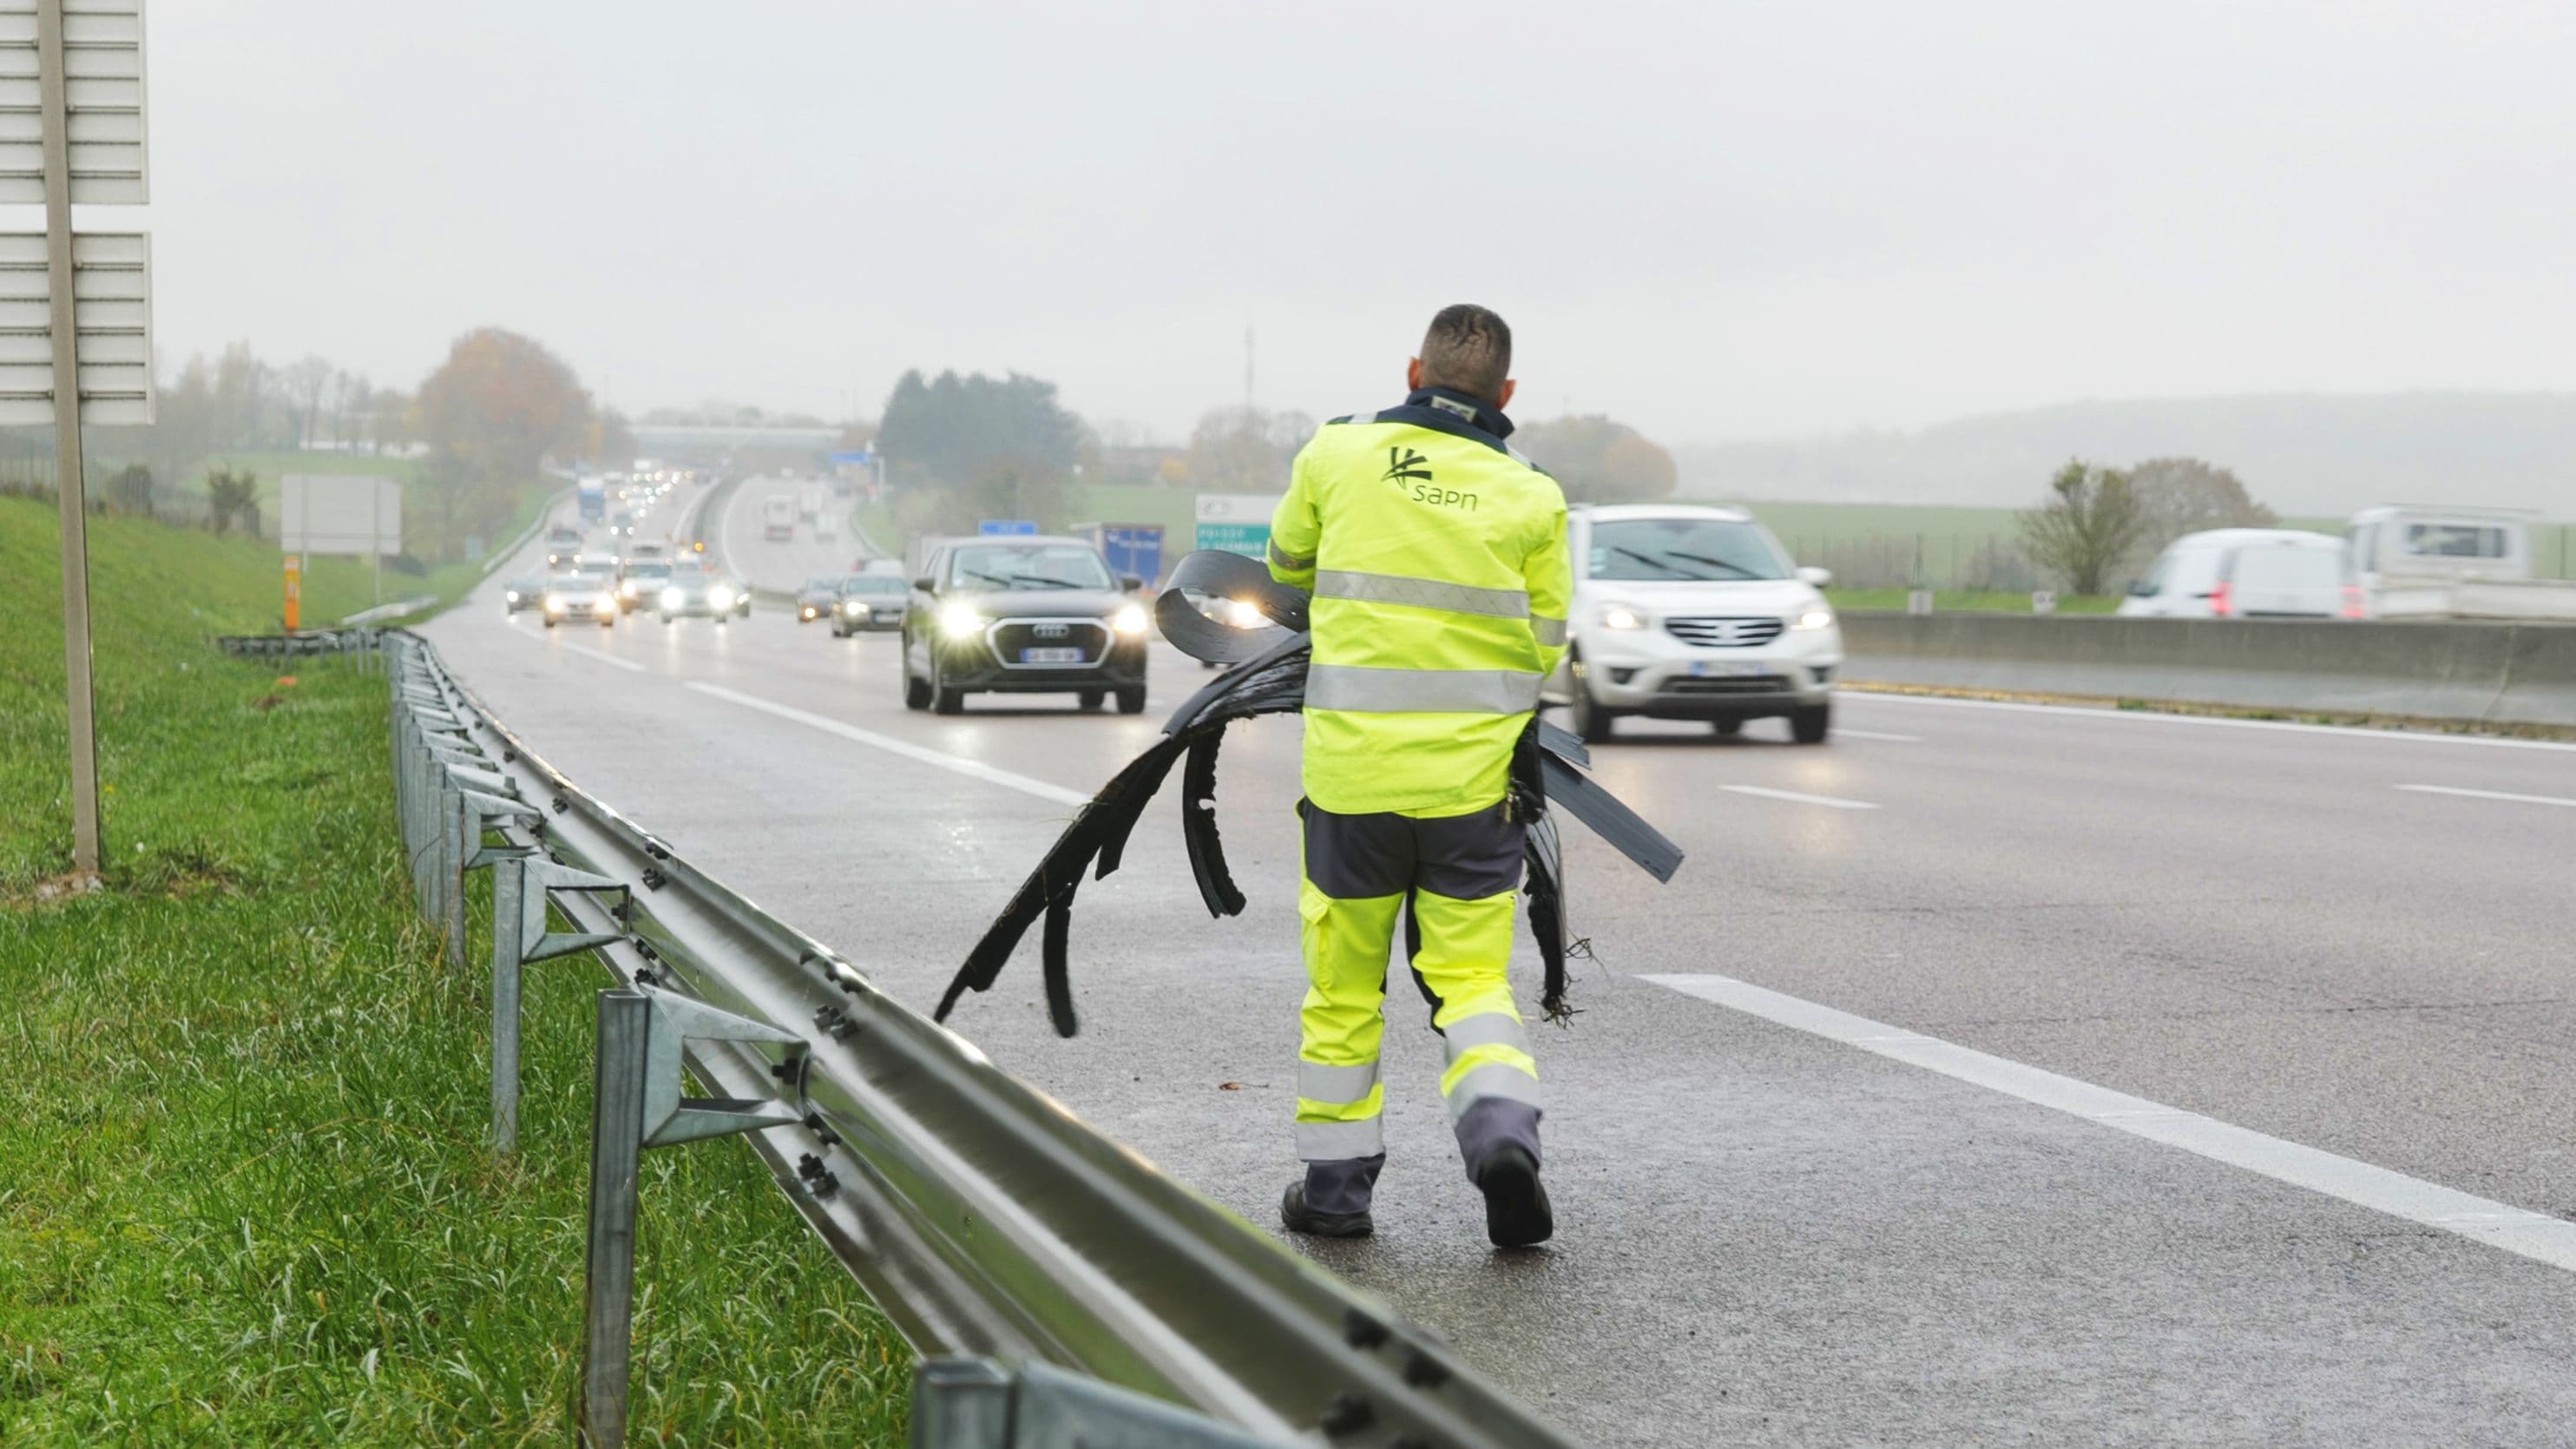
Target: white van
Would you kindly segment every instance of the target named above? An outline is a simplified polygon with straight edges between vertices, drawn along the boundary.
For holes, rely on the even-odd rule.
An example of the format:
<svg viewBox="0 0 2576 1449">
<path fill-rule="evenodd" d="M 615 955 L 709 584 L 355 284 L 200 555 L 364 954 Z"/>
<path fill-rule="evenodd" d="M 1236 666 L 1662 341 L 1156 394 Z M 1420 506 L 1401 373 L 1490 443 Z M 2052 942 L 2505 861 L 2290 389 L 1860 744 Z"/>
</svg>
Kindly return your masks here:
<svg viewBox="0 0 2576 1449">
<path fill-rule="evenodd" d="M 787 541 L 793 539 L 796 519 L 796 502 L 789 495 L 774 495 L 764 500 L 764 538 L 770 541 Z"/>
<path fill-rule="evenodd" d="M 2173 541 L 2131 588 L 2117 610 L 2120 616 L 2182 618 L 2361 618 L 2363 598 L 2340 538 L 2302 530 L 2234 528 L 2189 534 Z"/>
</svg>

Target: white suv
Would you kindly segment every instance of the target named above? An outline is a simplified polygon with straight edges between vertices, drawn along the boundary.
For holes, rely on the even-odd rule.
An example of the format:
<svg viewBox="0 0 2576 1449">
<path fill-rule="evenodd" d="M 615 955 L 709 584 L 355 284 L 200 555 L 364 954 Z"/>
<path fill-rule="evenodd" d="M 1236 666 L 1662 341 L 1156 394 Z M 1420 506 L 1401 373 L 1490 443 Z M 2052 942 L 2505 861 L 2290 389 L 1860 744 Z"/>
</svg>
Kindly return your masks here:
<svg viewBox="0 0 2576 1449">
<path fill-rule="evenodd" d="M 1823 743 L 1829 732 L 1832 682 L 1844 659 L 1836 618 L 1818 588 L 1831 577 L 1823 568 L 1795 568 L 1774 536 L 1741 509 L 1660 504 L 1580 507 L 1569 514 L 1569 542 L 1575 579 L 1566 664 L 1548 681 L 1543 698 L 1570 707 L 1574 729 L 1590 742 L 1607 740 L 1621 715 L 1708 721 L 1720 735 L 1732 735 L 1749 719 L 1786 716 L 1797 743 Z"/>
</svg>

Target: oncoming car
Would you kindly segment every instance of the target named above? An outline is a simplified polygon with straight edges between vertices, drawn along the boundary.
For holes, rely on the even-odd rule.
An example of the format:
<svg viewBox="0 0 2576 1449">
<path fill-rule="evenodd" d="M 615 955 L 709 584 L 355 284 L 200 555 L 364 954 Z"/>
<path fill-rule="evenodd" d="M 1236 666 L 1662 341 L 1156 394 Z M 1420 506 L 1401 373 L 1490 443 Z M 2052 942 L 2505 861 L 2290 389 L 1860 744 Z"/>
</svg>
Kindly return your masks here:
<svg viewBox="0 0 2576 1449">
<path fill-rule="evenodd" d="M 504 586 L 505 613 L 511 614 L 540 607 L 546 587 L 545 580 L 526 577 L 508 579 Z"/>
<path fill-rule="evenodd" d="M 640 604 L 657 599 L 663 587 L 670 581 L 673 571 L 670 562 L 656 559 L 630 559 L 621 566 L 616 590 L 618 607 L 630 613 Z"/>
<path fill-rule="evenodd" d="M 844 638 L 857 631 L 899 628 L 904 618 L 908 583 L 900 577 L 881 574 L 856 574 L 842 580 L 830 607 L 833 636 Z"/>
<path fill-rule="evenodd" d="M 738 613 L 747 613 L 748 593 L 721 576 L 703 571 L 682 570 L 673 572 L 657 598 L 659 619 L 666 624 L 680 617 L 706 617 L 722 624 Z"/>
<path fill-rule="evenodd" d="M 799 590 L 796 597 L 796 616 L 799 623 L 815 621 L 830 613 L 839 591 L 841 575 L 826 575 L 809 578 Z"/>
<path fill-rule="evenodd" d="M 615 589 L 604 576 L 578 573 L 556 577 L 544 593 L 542 608 L 544 622 L 548 629 L 567 621 L 593 620 L 602 627 L 614 625 L 619 613 Z"/>
<path fill-rule="evenodd" d="M 1114 575 L 1096 548 L 1078 538 L 1028 537 L 1008 540 L 962 539 L 940 544 L 909 591 L 902 620 L 904 701 L 908 708 L 956 714 L 969 693 L 1073 692 L 1084 709 L 1095 709 L 1114 694 L 1120 713 L 1137 714 L 1145 709 L 1148 614 L 1132 595 L 1142 580 Z"/>
<path fill-rule="evenodd" d="M 1624 505 L 1577 509 L 1569 514 L 1569 543 L 1575 578 L 1566 661 L 1543 691 L 1543 699 L 1568 706 L 1576 732 L 1593 742 L 1608 740 L 1621 716 L 1706 721 L 1720 734 L 1735 734 L 1746 720 L 1785 716 L 1798 744 L 1822 743 L 1829 735 L 1832 682 L 1844 659 L 1837 618 L 1819 591 L 1831 576 L 1823 569 L 1796 568 L 1773 536 L 1742 510 L 1678 505 Z"/>
</svg>

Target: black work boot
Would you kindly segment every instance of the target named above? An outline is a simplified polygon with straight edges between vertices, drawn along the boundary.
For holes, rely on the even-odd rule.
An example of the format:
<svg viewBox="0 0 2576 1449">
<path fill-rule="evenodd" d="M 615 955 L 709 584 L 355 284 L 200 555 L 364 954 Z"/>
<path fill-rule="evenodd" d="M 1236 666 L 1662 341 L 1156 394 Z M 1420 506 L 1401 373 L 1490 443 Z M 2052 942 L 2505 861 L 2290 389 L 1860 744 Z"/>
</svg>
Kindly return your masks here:
<svg viewBox="0 0 2576 1449">
<path fill-rule="evenodd" d="M 1365 1209 L 1355 1212 L 1326 1212 L 1308 1206 L 1305 1181 L 1302 1177 L 1290 1183 L 1283 1197 L 1281 1215 L 1283 1223 L 1291 1232 L 1320 1237 L 1343 1238 L 1365 1237 L 1373 1234 L 1373 1223 L 1370 1213 Z"/>
<path fill-rule="evenodd" d="M 1546 1241 L 1553 1233 L 1552 1211 L 1534 1157 L 1520 1146 L 1506 1145 L 1495 1150 L 1480 1164 L 1475 1181 L 1486 1202 L 1488 1237 L 1495 1246 L 1503 1248 L 1529 1247 Z"/>
</svg>

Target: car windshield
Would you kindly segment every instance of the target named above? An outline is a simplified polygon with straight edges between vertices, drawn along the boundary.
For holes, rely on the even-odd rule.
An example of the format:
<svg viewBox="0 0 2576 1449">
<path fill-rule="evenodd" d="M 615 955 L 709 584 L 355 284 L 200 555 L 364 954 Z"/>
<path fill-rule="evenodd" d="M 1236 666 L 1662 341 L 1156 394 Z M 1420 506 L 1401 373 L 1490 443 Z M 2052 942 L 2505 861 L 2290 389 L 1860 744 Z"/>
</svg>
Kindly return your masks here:
<svg viewBox="0 0 2576 1449">
<path fill-rule="evenodd" d="M 651 561 L 639 561 L 628 564 L 627 572 L 630 577 L 640 577 L 666 578 L 670 576 L 671 570 L 669 564 Z"/>
<path fill-rule="evenodd" d="M 950 583 L 960 587 L 989 589 L 1036 588 L 1108 590 L 1115 586 L 1104 563 L 1093 551 L 1078 544 L 1033 545 L 976 545 L 959 548 L 950 565 Z"/>
<path fill-rule="evenodd" d="M 1780 580 L 1790 576 L 1789 564 L 1769 537 L 1756 524 L 1727 520 L 1679 516 L 1595 522 L 1591 527 L 1586 576 L 1594 579 L 1636 581 Z"/>
<path fill-rule="evenodd" d="M 907 592 L 907 586 L 904 580 L 881 575 L 851 576 L 843 582 L 842 592 L 854 594 L 878 594 L 889 595 Z"/>
<path fill-rule="evenodd" d="M 839 582 L 836 578 L 828 576 L 809 578 L 803 589 L 807 592 L 828 592 L 834 590 Z"/>
<path fill-rule="evenodd" d="M 596 591 L 602 587 L 602 581 L 593 575 L 575 574 L 564 577 L 558 581 L 558 588 L 567 591 Z"/>
</svg>

